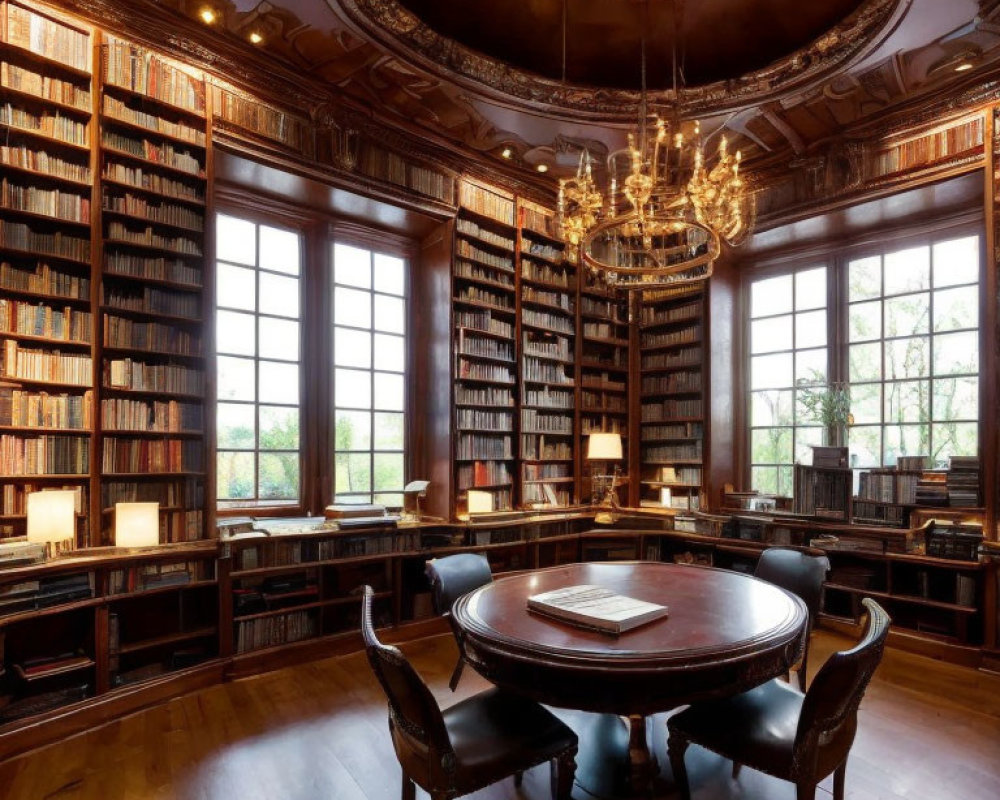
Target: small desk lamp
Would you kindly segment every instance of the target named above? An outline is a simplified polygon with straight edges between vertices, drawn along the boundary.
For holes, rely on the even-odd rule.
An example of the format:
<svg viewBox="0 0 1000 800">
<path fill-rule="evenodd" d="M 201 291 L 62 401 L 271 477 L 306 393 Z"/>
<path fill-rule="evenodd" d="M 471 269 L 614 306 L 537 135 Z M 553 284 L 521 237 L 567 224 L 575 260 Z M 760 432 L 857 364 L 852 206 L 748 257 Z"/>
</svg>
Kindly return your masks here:
<svg viewBox="0 0 1000 800">
<path fill-rule="evenodd" d="M 623 451 L 621 435 L 617 433 L 594 432 L 590 434 L 587 447 L 586 460 L 594 462 L 603 462 L 620 461 L 623 457 Z M 607 487 L 599 505 L 606 508 L 618 509 L 620 507 L 615 490 L 617 479 L 619 475 L 619 465 L 615 464 L 613 472 L 610 476 L 606 474 L 594 474 L 593 478 L 600 478 Z"/>
<path fill-rule="evenodd" d="M 159 544 L 159 502 L 123 502 L 115 504 L 115 545 L 121 547 L 151 547 Z"/>
<path fill-rule="evenodd" d="M 420 507 L 422 499 L 426 499 L 427 495 L 427 489 L 431 481 L 421 480 L 413 480 L 406 484 L 403 489 L 404 499 L 403 516 L 408 519 L 419 520 L 422 515 L 422 511 Z"/>
<path fill-rule="evenodd" d="M 46 549 L 46 558 L 73 549 L 75 543 L 75 526 L 76 491 L 72 490 L 35 491 L 27 495 L 27 538 L 30 543 L 43 544 Z"/>
</svg>

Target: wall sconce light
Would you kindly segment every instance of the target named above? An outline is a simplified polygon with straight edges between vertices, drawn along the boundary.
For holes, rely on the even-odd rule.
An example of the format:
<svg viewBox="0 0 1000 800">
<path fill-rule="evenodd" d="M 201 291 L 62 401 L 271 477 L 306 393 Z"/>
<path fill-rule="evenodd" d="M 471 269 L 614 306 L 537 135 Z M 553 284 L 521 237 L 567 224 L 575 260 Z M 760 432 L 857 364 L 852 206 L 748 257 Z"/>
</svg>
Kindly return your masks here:
<svg viewBox="0 0 1000 800">
<path fill-rule="evenodd" d="M 115 545 L 121 547 L 151 547 L 159 544 L 159 502 L 126 502 L 115 504 Z"/>
</svg>

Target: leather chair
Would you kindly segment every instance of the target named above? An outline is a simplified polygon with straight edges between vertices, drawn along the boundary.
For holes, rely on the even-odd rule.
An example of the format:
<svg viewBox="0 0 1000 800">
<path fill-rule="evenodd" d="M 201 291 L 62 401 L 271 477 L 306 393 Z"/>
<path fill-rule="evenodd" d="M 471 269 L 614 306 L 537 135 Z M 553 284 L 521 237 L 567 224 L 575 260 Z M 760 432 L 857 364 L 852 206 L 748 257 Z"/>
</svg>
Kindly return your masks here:
<svg viewBox="0 0 1000 800">
<path fill-rule="evenodd" d="M 368 660 L 388 698 L 390 735 L 403 772 L 402 800 L 414 800 L 417 783 L 435 800 L 447 800 L 478 790 L 513 774 L 518 786 L 523 771 L 549 760 L 554 800 L 570 800 L 578 741 L 575 733 L 546 709 L 534 701 L 493 688 L 461 701 L 442 711 L 424 682 L 399 649 L 380 643 L 373 629 L 371 615 L 373 590 L 365 585 L 362 603 L 361 628 Z"/>
<path fill-rule="evenodd" d="M 690 800 L 690 789 L 684 761 L 685 750 L 693 742 L 734 761 L 733 778 L 742 764 L 796 784 L 797 800 L 815 800 L 816 783 L 834 772 L 834 800 L 843 800 L 847 758 L 856 733 L 858 707 L 871 678 L 881 659 L 891 619 L 871 598 L 864 598 L 869 617 L 862 637 L 854 648 L 833 654 L 818 672 L 807 693 L 803 694 L 783 681 L 775 680 L 733 697 L 695 704 L 668 719 L 668 752 L 676 783 L 683 800 Z"/>
<path fill-rule="evenodd" d="M 425 571 L 431 585 L 434 610 L 438 615 L 446 615 L 451 623 L 451 608 L 458 598 L 492 581 L 492 575 L 488 559 L 480 553 L 460 553 L 453 555 L 427 561 Z M 462 632 L 452 623 L 452 629 L 459 651 L 459 658 L 449 682 L 450 690 L 455 691 L 462 674 L 466 658 Z"/>
<path fill-rule="evenodd" d="M 799 689 L 805 693 L 806 687 L 809 643 L 816 616 L 819 612 L 822 599 L 823 583 L 830 568 L 830 563 L 826 555 L 811 555 L 795 548 L 779 547 L 772 547 L 763 551 L 755 571 L 755 576 L 778 586 L 799 596 L 806 605 L 809 617 L 805 635 L 802 659 L 798 671 Z"/>
</svg>

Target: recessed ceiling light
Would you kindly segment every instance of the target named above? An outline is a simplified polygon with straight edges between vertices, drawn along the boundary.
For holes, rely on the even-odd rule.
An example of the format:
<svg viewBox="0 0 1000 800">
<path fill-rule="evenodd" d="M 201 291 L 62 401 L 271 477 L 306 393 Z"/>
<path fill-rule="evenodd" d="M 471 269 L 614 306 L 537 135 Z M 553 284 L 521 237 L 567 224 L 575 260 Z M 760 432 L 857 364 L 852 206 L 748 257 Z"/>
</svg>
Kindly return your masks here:
<svg viewBox="0 0 1000 800">
<path fill-rule="evenodd" d="M 512 155 L 513 151 L 510 147 L 505 147 L 501 152 L 501 156 L 506 159 L 510 159 Z"/>
<path fill-rule="evenodd" d="M 955 72 L 962 72 L 970 70 L 973 68 L 973 64 L 968 61 L 964 61 L 955 67 Z"/>
<path fill-rule="evenodd" d="M 249 38 L 250 42 L 256 45 L 262 43 L 264 38 L 258 31 L 254 31 L 249 34 Z"/>
<path fill-rule="evenodd" d="M 544 173 L 548 171 L 548 166 L 543 163 L 536 166 L 536 170 L 541 173 Z"/>
<path fill-rule="evenodd" d="M 198 13 L 203 22 L 207 24 L 213 24 L 217 19 L 216 13 L 213 9 L 205 7 Z"/>
</svg>

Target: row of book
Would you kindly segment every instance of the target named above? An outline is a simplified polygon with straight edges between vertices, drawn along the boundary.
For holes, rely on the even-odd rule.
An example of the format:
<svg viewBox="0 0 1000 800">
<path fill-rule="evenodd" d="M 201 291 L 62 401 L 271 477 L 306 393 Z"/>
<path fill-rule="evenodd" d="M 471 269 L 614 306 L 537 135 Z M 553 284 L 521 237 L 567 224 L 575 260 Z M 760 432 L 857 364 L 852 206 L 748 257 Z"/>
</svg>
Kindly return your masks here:
<svg viewBox="0 0 1000 800">
<path fill-rule="evenodd" d="M 934 132 L 894 145 L 876 156 L 872 169 L 875 176 L 883 176 L 911 169 L 917 166 L 930 164 L 936 161 L 983 145 L 984 137 L 984 120 L 982 115 L 976 115 L 970 119 L 947 129 Z"/>
<path fill-rule="evenodd" d="M 521 458 L 526 459 L 546 461 L 552 460 L 572 459 L 572 445 L 563 438 L 558 438 L 554 440 L 546 440 L 544 436 L 532 434 L 525 434 L 520 437 L 521 447 Z"/>
<path fill-rule="evenodd" d="M 523 479 L 527 481 L 534 481 L 546 479 L 554 479 L 571 477 L 571 465 L 565 464 L 527 464 L 523 465 Z"/>
<path fill-rule="evenodd" d="M 468 464 L 459 464 L 456 469 L 456 477 L 458 489 L 463 490 L 471 488 L 504 485 L 512 483 L 512 475 L 506 461 L 476 461 Z"/>
<path fill-rule="evenodd" d="M 672 331 L 653 334 L 643 334 L 641 342 L 642 348 L 650 348 L 679 345 L 695 342 L 701 340 L 701 326 L 699 322 L 699 324 Z"/>
<path fill-rule="evenodd" d="M 531 356 L 525 356 L 522 362 L 522 376 L 525 381 L 541 382 L 555 384 L 571 385 L 575 382 L 573 377 L 567 373 L 567 367 Z"/>
<path fill-rule="evenodd" d="M 198 294 L 147 287 L 122 287 L 108 288 L 106 284 L 102 289 L 104 304 L 119 309 L 145 313 L 160 314 L 197 320 L 200 318 L 201 300 Z"/>
<path fill-rule="evenodd" d="M 197 472 L 203 469 L 203 444 L 196 440 L 168 439 L 164 440 L 126 439 L 107 435 L 103 440 L 102 471 L 114 473 L 180 472 Z"/>
<path fill-rule="evenodd" d="M 484 304 L 500 310 L 514 311 L 512 299 L 506 295 L 501 295 L 476 286 L 462 286 L 454 299 L 459 302 L 469 302 L 477 304 Z"/>
<path fill-rule="evenodd" d="M 57 350 L 36 349 L 21 347 L 17 341 L 8 339 L 3 342 L 3 359 L 0 368 L 0 375 L 10 378 L 71 384 L 81 386 L 90 386 L 92 382 L 92 360 L 90 356 L 71 353 L 62 353 Z"/>
<path fill-rule="evenodd" d="M 104 341 L 105 346 L 126 349 L 135 349 L 182 355 L 197 356 L 202 354 L 202 342 L 201 337 L 179 328 L 154 322 L 142 322 L 106 313 L 103 319 Z"/>
<path fill-rule="evenodd" d="M 522 323 L 542 330 L 571 335 L 575 334 L 574 322 L 566 316 L 532 309 L 524 308 L 521 314 Z"/>
<path fill-rule="evenodd" d="M 127 123 L 176 138 L 185 140 L 203 147 L 206 141 L 206 135 L 204 129 L 197 128 L 183 122 L 176 122 L 157 114 L 153 114 L 134 108 L 122 100 L 109 95 L 104 95 L 102 102 L 103 113 L 107 118 Z"/>
<path fill-rule="evenodd" d="M 185 200 L 200 204 L 204 202 L 205 196 L 202 186 L 162 175 L 136 166 L 128 166 L 109 159 L 103 164 L 102 177 L 106 180 L 116 182 L 179 200 Z"/>
<path fill-rule="evenodd" d="M 72 82 L 44 75 L 3 60 L 0 64 L 0 85 L 11 89 L 89 112 L 91 107 L 91 94 L 89 88 Z"/>
<path fill-rule="evenodd" d="M 188 74 L 142 47 L 113 37 L 108 37 L 102 51 L 104 78 L 106 83 L 127 89 L 138 94 L 142 94 L 181 108 L 203 114 L 205 110 L 205 93 L 203 81 Z"/>
<path fill-rule="evenodd" d="M 644 326 L 686 321 L 699 318 L 701 312 L 699 303 L 689 303 L 684 305 L 674 306 L 660 306 L 649 304 L 642 307 L 640 315 L 640 321 Z"/>
<path fill-rule="evenodd" d="M 51 395 L 45 392 L 34 392 L 20 389 L 7 385 L 0 385 L 0 425 L 20 427 L 32 427 L 87 430 L 92 424 L 93 399 L 92 392 L 88 390 L 82 394 L 57 394 Z"/>
<path fill-rule="evenodd" d="M 80 436 L 48 435 L 14 435 L 2 434 L 0 440 L 0 470 L 9 475 L 86 475 L 89 471 L 89 459 L 90 443 L 89 438 Z"/>
<path fill-rule="evenodd" d="M 493 267 L 489 267 L 473 262 L 468 261 L 456 260 L 453 271 L 456 278 L 461 278 L 493 284 L 499 284 L 503 286 L 509 286 L 512 290 L 514 285 L 513 277 L 505 271 L 498 271 Z"/>
<path fill-rule="evenodd" d="M 102 400 L 101 409 L 101 420 L 104 430 L 135 430 L 157 432 L 200 432 L 204 424 L 204 410 L 201 404 L 180 402 L 175 400 L 161 401 L 138 400 L 129 398 L 110 398 Z M 2 419 L 2 389 L 0 389 L 0 419 Z"/>
<path fill-rule="evenodd" d="M 593 322 L 583 321 L 583 335 L 588 338 L 607 339 L 614 339 L 618 338 L 618 333 L 619 323 L 601 322 Z M 627 344 L 627 340 L 623 340 L 623 346 Z"/>
<path fill-rule="evenodd" d="M 58 111 L 35 113 L 17 107 L 8 102 L 0 106 L 0 126 L 8 126 L 14 130 L 19 130 L 43 136 L 50 139 L 84 147 L 88 145 L 86 125 L 75 118 Z"/>
<path fill-rule="evenodd" d="M 568 293 L 551 291 L 536 288 L 529 285 L 522 285 L 521 290 L 521 295 L 522 301 L 530 302 L 559 308 L 569 313 L 574 312 L 574 303 Z"/>
<path fill-rule="evenodd" d="M 921 472 L 899 472 L 888 470 L 871 470 L 859 473 L 859 479 L 857 497 L 862 500 L 874 501 L 882 503 L 913 504 L 917 503 L 917 488 L 921 478 Z"/>
<path fill-rule="evenodd" d="M 514 361 L 514 352 L 513 343 L 490 338 L 482 338 L 464 335 L 464 331 L 459 331 L 458 344 L 458 355 L 483 357 L 512 362 Z"/>
<path fill-rule="evenodd" d="M 642 431 L 642 437 L 643 441 L 670 439 L 701 438 L 703 434 L 703 423 L 678 423 L 680 424 L 657 425 L 645 426 Z"/>
<path fill-rule="evenodd" d="M 702 456 L 702 441 L 696 441 L 686 444 L 666 445 L 644 448 L 643 455 L 643 461 L 666 461 L 689 460 L 699 460 Z"/>
<path fill-rule="evenodd" d="M 294 642 L 313 637 L 317 632 L 317 617 L 315 613 L 307 610 L 275 615 L 236 622 L 236 649 L 238 653 Z"/>
<path fill-rule="evenodd" d="M 6 41 L 11 44 L 81 71 L 89 71 L 90 55 L 90 38 L 88 34 L 36 13 L 25 7 L 12 3 L 7 3 L 7 24 Z"/>
<path fill-rule="evenodd" d="M 181 284 L 195 288 L 201 288 L 202 274 L 199 267 L 178 259 L 170 259 L 162 257 L 151 258 L 122 251 L 112 250 L 106 253 L 105 270 L 106 274 L 134 277 L 148 280 L 165 281 Z"/>
<path fill-rule="evenodd" d="M 55 269 L 43 262 L 37 262 L 30 266 L 18 265 L 0 261 L 0 285 L 11 291 L 53 295 L 74 299 L 89 299 L 90 279 Z"/>
<path fill-rule="evenodd" d="M 512 251 L 515 246 L 515 240 L 502 234 L 498 233 L 480 225 L 472 220 L 464 218 L 460 218 L 456 220 L 456 230 L 459 234 L 477 239 L 492 245 Z"/>
<path fill-rule="evenodd" d="M 72 222 L 90 223 L 90 199 L 75 192 L 68 192 L 57 189 L 45 189 L 35 186 L 27 186 L 12 182 L 5 178 L 0 181 L 0 205 L 9 210 L 26 212 Z"/>
<path fill-rule="evenodd" d="M 115 480 L 103 482 L 101 486 L 101 501 L 103 509 L 112 509 L 117 502 L 158 502 L 162 508 L 172 508 L 185 507 L 189 509 L 196 509 L 204 504 L 204 483 L 200 479 L 187 477 L 164 480 L 147 480 L 139 481 Z"/>
<path fill-rule="evenodd" d="M 608 394 L 604 392 L 585 391 L 581 392 L 581 405 L 582 409 L 590 411 L 604 411 L 621 412 L 623 413 L 627 411 L 627 402 L 624 395 L 616 394 Z"/>
<path fill-rule="evenodd" d="M 201 395 L 204 390 L 204 372 L 173 364 L 151 364 L 126 358 L 127 359 L 112 359 L 104 365 L 104 384 L 109 387 L 141 391 L 151 391 L 195 395 Z"/>
<path fill-rule="evenodd" d="M 0 147 L 0 163 L 8 166 L 41 173 L 74 182 L 86 184 L 90 182 L 91 172 L 88 163 L 75 163 L 41 150 L 22 144 L 4 142 Z"/>
<path fill-rule="evenodd" d="M 408 187 L 422 194 L 450 204 L 454 201 L 454 179 L 450 176 L 436 170 L 427 167 L 411 164 L 409 168 L 409 176 Z"/>
<path fill-rule="evenodd" d="M 479 185 L 464 180 L 459 183 L 459 205 L 470 210 L 475 213 L 497 221 L 511 227 L 515 226 L 515 204 L 513 199 L 501 196 Z"/>
<path fill-rule="evenodd" d="M 108 238 L 131 244 L 152 247 L 187 255 L 201 256 L 202 252 L 201 247 L 197 242 L 182 236 L 168 236 L 158 233 L 151 227 L 135 230 L 117 221 L 112 221 L 107 225 Z"/>
<path fill-rule="evenodd" d="M 512 391 L 506 388 L 478 387 L 472 387 L 459 384 L 455 386 L 455 399 L 456 405 L 472 405 L 476 406 L 509 407 L 514 406 L 514 399 Z"/>
<path fill-rule="evenodd" d="M 523 279 L 530 281 L 535 281 L 563 287 L 570 291 L 575 289 L 568 270 L 558 268 L 546 263 L 538 263 L 522 256 L 521 263 L 521 274 Z"/>
<path fill-rule="evenodd" d="M 456 328 L 462 329 L 492 333 L 500 336 L 513 337 L 514 327 L 511 323 L 498 319 L 488 310 L 471 310 L 455 309 L 454 314 Z"/>
<path fill-rule="evenodd" d="M 166 166 L 199 177 L 204 177 L 204 169 L 201 161 L 189 151 L 169 142 L 157 143 L 144 138 L 138 139 L 132 136 L 105 128 L 102 132 L 102 146 L 108 150 L 122 152 L 155 164 Z"/>
<path fill-rule="evenodd" d="M 523 339 L 523 354 L 528 355 L 553 358 L 564 361 L 571 361 L 571 356 L 568 339 L 561 337 L 552 337 L 540 338 L 531 333 L 525 332 Z"/>
<path fill-rule="evenodd" d="M 610 299 L 598 299 L 583 293 L 580 300 L 581 306 L 581 313 L 585 316 L 589 316 L 607 320 L 616 325 L 628 325 L 626 316 L 621 306 L 621 301 Z"/>
<path fill-rule="evenodd" d="M 514 273 L 514 263 L 513 258 L 482 249 L 467 239 L 460 238 L 456 240 L 455 251 L 457 256 L 475 261 L 495 269 L 510 273 Z"/>
<path fill-rule="evenodd" d="M 22 335 L 42 337 L 70 342 L 87 343 L 91 341 L 92 314 L 88 311 L 83 311 L 67 306 L 60 309 L 41 303 L 32 303 L 0 298 L 0 331 Z"/>
<path fill-rule="evenodd" d="M 541 389 L 527 389 L 524 394 L 524 404 L 528 406 L 537 406 L 547 408 L 556 408 L 572 410 L 574 405 L 573 392 L 545 387 Z"/>
<path fill-rule="evenodd" d="M 0 514 L 7 515 L 25 515 L 28 495 L 38 491 L 51 490 L 71 491 L 75 494 L 74 508 L 77 515 L 85 515 L 88 511 L 88 496 L 86 487 L 78 484 L 74 485 L 61 485 L 48 481 L 43 484 L 29 483 L 4 483 L 0 489 Z"/>
<path fill-rule="evenodd" d="M 557 247 L 552 244 L 535 241 L 523 235 L 521 242 L 521 253 L 533 256 L 555 262 L 560 262 L 563 257 L 563 252 L 562 248 Z M 565 275 L 565 271 L 561 274 Z"/>
<path fill-rule="evenodd" d="M 253 133 L 282 143 L 300 151 L 306 142 L 306 125 L 297 117 L 253 98 L 241 96 L 213 82 L 211 87 L 213 95 L 213 114 L 215 118 Z"/>
<path fill-rule="evenodd" d="M 458 362 L 458 378 L 464 380 L 486 381 L 496 383 L 514 383 L 514 376 L 510 368 L 496 364 L 473 362 L 460 358 Z"/>
<path fill-rule="evenodd" d="M 679 400 L 670 399 L 657 403 L 643 403 L 641 409 L 641 422 L 669 422 L 676 417 L 691 417 L 700 416 L 702 409 L 701 399 L 689 399 Z"/>
<path fill-rule="evenodd" d="M 529 483 L 522 486 L 522 502 L 527 505 L 567 506 L 571 504 L 571 494 L 569 489 L 549 486 L 537 483 Z"/>
<path fill-rule="evenodd" d="M 510 411 L 496 411 L 487 409 L 469 408 L 459 408 L 456 414 L 456 426 L 461 429 L 505 432 L 509 432 L 512 425 L 512 415 Z M 2 412 L 2 406 L 0 406 L 0 412 Z"/>
<path fill-rule="evenodd" d="M 617 433 L 624 436 L 627 435 L 627 425 L 625 421 L 612 417 L 602 417 L 599 419 L 593 419 L 589 417 L 581 417 L 581 431 L 582 435 L 588 435 L 595 432 L 602 432 Z"/>
<path fill-rule="evenodd" d="M 525 203 L 520 206 L 522 228 L 530 232 L 534 232 L 548 236 L 555 236 L 554 223 L 555 218 L 551 211 L 541 207 L 537 207 Z"/>
<path fill-rule="evenodd" d="M 465 460 L 509 460 L 513 458 L 511 444 L 511 437 L 507 435 L 484 435 L 462 434 L 457 437 L 456 448 L 456 457 Z"/>
<path fill-rule="evenodd" d="M 194 582 L 214 579 L 214 561 L 210 559 L 173 562 L 159 562 L 109 571 L 107 594 L 116 595 L 176 585 L 183 585 Z"/>
<path fill-rule="evenodd" d="M 94 572 L 81 573 L 48 577 L 0 586 L 0 617 L 31 610 L 50 607 L 94 596 L 95 589 Z"/>
<path fill-rule="evenodd" d="M 980 503 L 980 469 L 978 456 L 951 456 L 946 479 L 948 494 L 949 505 L 955 507 L 978 507 Z"/>
<path fill-rule="evenodd" d="M 701 391 L 701 371 L 681 371 L 659 376 L 643 378 L 641 382 L 641 390 L 644 395 L 666 394 Z"/>
<path fill-rule="evenodd" d="M 0 246 L 13 249 L 30 251 L 65 258 L 83 263 L 89 260 L 90 252 L 90 243 L 88 239 L 60 232 L 43 232 L 35 230 L 26 224 L 0 220 Z"/>
<path fill-rule="evenodd" d="M 552 414 L 540 413 L 534 409 L 524 408 L 521 412 L 521 424 L 523 432 L 541 433 L 572 434 L 573 424 L 573 414 Z"/>
<path fill-rule="evenodd" d="M 644 355 L 641 360 L 641 369 L 649 369 L 666 368 L 688 366 L 700 366 L 702 354 L 701 347 L 691 347 L 669 352 Z"/>
<path fill-rule="evenodd" d="M 141 218 L 150 221 L 188 229 L 199 232 L 203 231 L 203 215 L 188 207 L 163 203 L 155 203 L 138 196 L 127 193 L 121 195 L 111 192 L 105 187 L 103 195 L 103 206 L 104 210 Z"/>
</svg>

